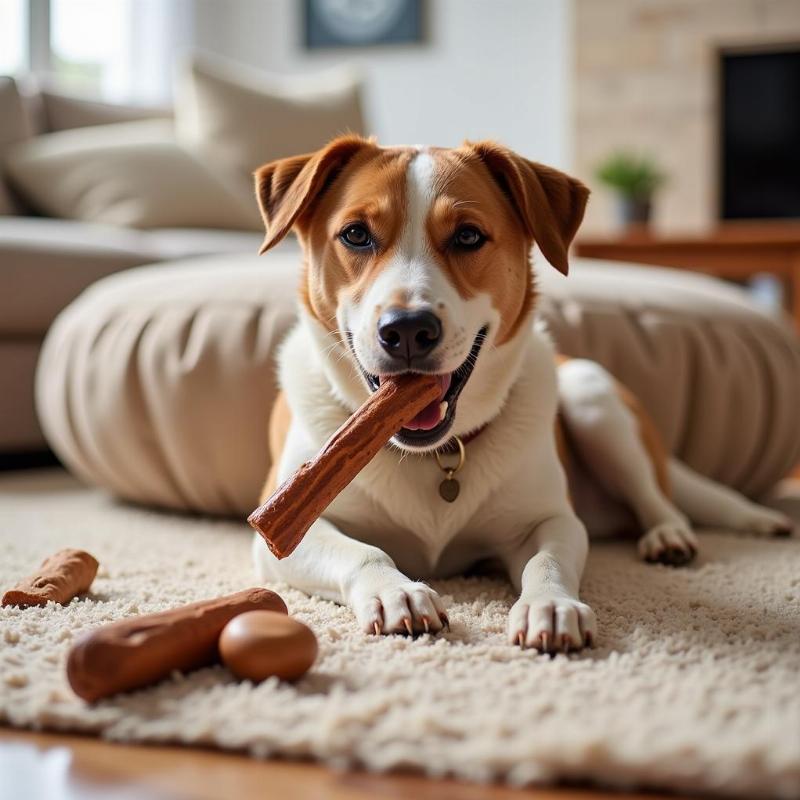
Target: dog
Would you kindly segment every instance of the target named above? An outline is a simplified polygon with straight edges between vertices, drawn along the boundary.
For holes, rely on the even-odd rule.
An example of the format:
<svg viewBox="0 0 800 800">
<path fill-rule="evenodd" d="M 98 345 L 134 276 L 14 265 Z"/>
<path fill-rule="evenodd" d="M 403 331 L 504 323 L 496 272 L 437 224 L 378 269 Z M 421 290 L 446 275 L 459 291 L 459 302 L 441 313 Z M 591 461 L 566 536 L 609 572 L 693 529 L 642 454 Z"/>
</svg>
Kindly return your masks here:
<svg viewBox="0 0 800 800">
<path fill-rule="evenodd" d="M 255 173 L 256 193 L 266 229 L 262 254 L 294 230 L 304 253 L 298 320 L 278 354 L 281 393 L 270 420 L 271 470 L 261 500 L 308 459 L 388 375 L 408 372 L 435 373 L 440 380 L 440 397 L 398 432 L 316 521 L 292 555 L 278 561 L 256 534 L 252 553 L 260 579 L 283 581 L 307 593 L 350 606 L 362 630 L 374 634 L 438 632 L 449 623 L 442 599 L 424 580 L 460 574 L 485 561 L 502 566 L 519 596 L 508 616 L 508 642 L 546 652 L 577 650 L 597 640 L 596 614 L 578 595 L 590 537 L 618 531 L 635 517 L 642 558 L 678 565 L 690 562 L 699 544 L 689 522 L 767 535 L 789 532 L 790 520 L 700 476 L 667 454 L 654 426 L 633 396 L 596 362 L 559 356 L 542 326 L 532 324 L 537 295 L 530 253 L 536 243 L 549 264 L 566 275 L 569 246 L 581 223 L 589 192 L 579 181 L 488 140 L 456 148 L 380 147 L 374 140 L 345 135 L 317 152 L 268 163 Z"/>
</svg>

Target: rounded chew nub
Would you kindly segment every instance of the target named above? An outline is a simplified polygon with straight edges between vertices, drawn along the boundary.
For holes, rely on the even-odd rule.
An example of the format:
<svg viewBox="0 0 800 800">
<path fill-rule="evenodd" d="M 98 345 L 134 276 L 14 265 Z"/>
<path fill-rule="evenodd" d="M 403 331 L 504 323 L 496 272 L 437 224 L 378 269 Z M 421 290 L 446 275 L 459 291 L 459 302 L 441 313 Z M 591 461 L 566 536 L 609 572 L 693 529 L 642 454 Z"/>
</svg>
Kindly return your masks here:
<svg viewBox="0 0 800 800">
<path fill-rule="evenodd" d="M 219 649 L 223 663 L 239 678 L 258 682 L 274 676 L 284 680 L 296 680 L 306 673 L 316 659 L 318 648 L 316 637 L 311 629 L 301 622 L 286 615 L 269 611 L 252 611 L 237 616 L 227 623 L 220 636 Z"/>
<path fill-rule="evenodd" d="M 292 553 L 315 520 L 391 438 L 396 433 L 428 406 L 441 398 L 441 381 L 436 375 L 406 374 L 382 379 L 380 386 L 365 402 L 329 439 L 315 458 L 301 466 L 294 475 L 278 487 L 272 496 L 248 517 L 249 524 L 260 533 L 275 556 L 280 559 Z"/>
</svg>

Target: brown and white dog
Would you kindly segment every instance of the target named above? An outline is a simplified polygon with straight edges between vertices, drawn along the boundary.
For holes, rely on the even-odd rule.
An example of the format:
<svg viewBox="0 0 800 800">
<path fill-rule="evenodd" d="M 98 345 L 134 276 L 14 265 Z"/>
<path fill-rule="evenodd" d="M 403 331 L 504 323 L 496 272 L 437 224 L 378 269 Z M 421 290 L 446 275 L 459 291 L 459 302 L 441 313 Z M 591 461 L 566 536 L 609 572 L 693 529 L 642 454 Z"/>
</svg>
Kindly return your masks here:
<svg viewBox="0 0 800 800">
<path fill-rule="evenodd" d="M 546 651 L 577 649 L 596 639 L 595 613 L 579 599 L 579 585 L 588 549 L 588 536 L 616 530 L 634 515 L 642 532 L 638 548 L 646 560 L 686 563 L 694 556 L 698 543 L 688 521 L 765 534 L 789 530 L 789 520 L 699 476 L 664 453 L 655 430 L 636 403 L 599 364 L 558 358 L 546 333 L 531 324 L 536 295 L 530 252 L 535 242 L 551 265 L 566 274 L 568 248 L 582 219 L 589 191 L 578 181 L 490 142 L 468 143 L 459 148 L 379 147 L 373 141 L 351 136 L 335 140 L 319 152 L 267 164 L 256 172 L 257 193 L 267 231 L 262 253 L 295 229 L 305 253 L 298 322 L 280 351 L 279 368 L 282 393 L 270 423 L 274 465 L 264 495 L 311 457 L 386 375 L 410 371 L 434 373 L 441 379 L 441 396 L 397 434 L 324 513 L 290 557 L 276 561 L 258 535 L 254 541 L 254 563 L 262 580 L 281 580 L 303 590 L 350 606 L 364 631 L 378 633 L 439 631 L 448 618 L 440 596 L 421 580 L 460 574 L 484 559 L 501 563 L 520 596 L 508 614 L 508 639 L 513 643 Z M 465 443 L 465 463 L 455 476 L 461 491 L 452 503 L 439 494 L 445 468 L 455 466 L 457 438 Z"/>
</svg>

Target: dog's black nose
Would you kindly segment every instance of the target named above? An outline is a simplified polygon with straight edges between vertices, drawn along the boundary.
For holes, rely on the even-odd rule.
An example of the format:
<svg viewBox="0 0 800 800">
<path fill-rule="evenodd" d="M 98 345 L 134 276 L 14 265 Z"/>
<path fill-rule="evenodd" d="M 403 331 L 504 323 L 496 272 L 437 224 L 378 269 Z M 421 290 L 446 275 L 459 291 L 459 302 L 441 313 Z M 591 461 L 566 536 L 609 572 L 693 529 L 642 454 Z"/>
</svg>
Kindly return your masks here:
<svg viewBox="0 0 800 800">
<path fill-rule="evenodd" d="M 410 362 L 411 358 L 424 356 L 432 351 L 441 339 L 442 330 L 439 318 L 429 310 L 419 310 L 411 311 L 399 308 L 390 308 L 380 316 L 377 325 L 379 343 L 389 355 Z"/>
</svg>

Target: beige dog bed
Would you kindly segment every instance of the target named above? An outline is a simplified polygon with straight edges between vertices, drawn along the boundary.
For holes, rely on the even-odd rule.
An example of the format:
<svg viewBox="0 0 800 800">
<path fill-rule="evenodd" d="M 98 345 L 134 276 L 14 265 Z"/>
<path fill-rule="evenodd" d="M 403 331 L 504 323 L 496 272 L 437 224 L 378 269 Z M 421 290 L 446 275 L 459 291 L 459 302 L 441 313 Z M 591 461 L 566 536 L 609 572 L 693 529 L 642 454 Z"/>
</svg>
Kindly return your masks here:
<svg viewBox="0 0 800 800">
<path fill-rule="evenodd" d="M 300 254 L 289 245 L 264 256 L 219 256 L 127 271 L 96 283 L 59 316 L 46 339 L 37 374 L 37 402 L 42 426 L 53 449 L 79 476 L 124 498 L 146 504 L 212 513 L 243 515 L 253 508 L 268 467 L 266 420 L 276 390 L 273 363 L 276 347 L 293 320 Z M 699 471 L 753 496 L 762 495 L 800 459 L 800 426 L 796 423 L 800 388 L 800 345 L 792 330 L 754 309 L 742 291 L 708 278 L 668 270 L 577 260 L 566 280 L 545 265 L 539 267 L 540 311 L 564 354 L 594 358 L 604 364 L 643 400 L 672 450 Z"/>
</svg>

